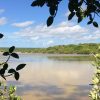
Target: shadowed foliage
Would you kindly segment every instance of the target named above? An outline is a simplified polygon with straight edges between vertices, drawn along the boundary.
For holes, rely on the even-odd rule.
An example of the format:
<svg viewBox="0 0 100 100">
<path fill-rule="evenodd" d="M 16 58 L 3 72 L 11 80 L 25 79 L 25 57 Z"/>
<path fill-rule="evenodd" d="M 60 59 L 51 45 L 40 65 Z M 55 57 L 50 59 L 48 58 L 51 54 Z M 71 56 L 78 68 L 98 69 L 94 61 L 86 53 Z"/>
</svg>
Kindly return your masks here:
<svg viewBox="0 0 100 100">
<path fill-rule="evenodd" d="M 14 52 L 15 48 L 15 46 L 11 46 L 13 47 L 10 47 L 8 51 L 3 53 L 3 56 L 7 56 L 7 60 L 4 62 L 0 64 L 1 68 L 0 66 L 0 73 L 1 77 L 3 77 L 6 81 L 6 77 L 13 75 L 15 76 L 13 77 L 17 80 L 18 80 L 20 75 L 19 74 L 18 70 L 20 70 L 25 67 L 26 64 L 21 64 L 16 67 L 16 70 L 11 68 L 12 69 L 8 69 L 8 61 L 10 60 L 10 56 L 11 57 L 18 59 L 19 59 L 19 55 L 18 54 Z M 7 72 L 11 74 L 5 75 Z"/>
<path fill-rule="evenodd" d="M 88 24 L 93 24 L 94 27 L 98 27 L 98 23 L 95 21 L 96 17 L 96 16 L 100 17 L 100 0 L 69 0 L 68 4 L 68 8 L 70 12 L 69 17 L 68 15 L 68 20 L 71 20 L 75 15 L 77 18 L 77 22 L 79 23 L 84 19 L 88 18 L 88 20 L 87 24 L 90 25 Z M 50 15 L 47 20 L 47 26 L 53 25 L 52 24 L 54 20 L 55 15 L 56 16 L 58 9 L 58 7 L 60 3 L 62 0 L 34 0 L 31 5 L 31 6 L 35 7 L 33 6 L 43 7 L 45 4 L 49 9 Z"/>
<path fill-rule="evenodd" d="M 13 51 L 15 51 L 15 46 L 11 46 L 13 47 L 10 47 L 8 51 L 3 52 L 3 56 L 6 56 L 7 58 L 8 59 L 4 62 L 0 63 L 0 76 L 4 79 L 6 80 L 6 78 L 13 75 L 16 80 L 19 80 L 20 76 L 19 72 L 18 71 L 24 68 L 26 64 L 20 64 L 15 68 L 17 69 L 9 68 L 8 60 L 9 61 L 11 57 L 18 59 L 19 59 L 19 55 Z M 15 95 L 16 87 L 14 86 L 9 86 L 9 87 L 5 85 L 5 83 L 0 80 L 0 100 L 22 100 L 19 96 Z M 0 33 L 0 39 L 3 38 L 3 34 Z"/>
</svg>

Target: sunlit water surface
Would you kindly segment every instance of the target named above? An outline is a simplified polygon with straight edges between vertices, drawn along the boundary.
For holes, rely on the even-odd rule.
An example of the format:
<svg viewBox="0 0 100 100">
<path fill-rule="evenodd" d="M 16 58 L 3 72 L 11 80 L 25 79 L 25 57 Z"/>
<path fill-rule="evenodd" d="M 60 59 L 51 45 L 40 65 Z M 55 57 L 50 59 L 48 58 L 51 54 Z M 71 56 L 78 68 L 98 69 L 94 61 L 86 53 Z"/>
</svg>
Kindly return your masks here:
<svg viewBox="0 0 100 100">
<path fill-rule="evenodd" d="M 13 84 L 17 86 L 17 93 L 19 96 L 20 94 L 23 99 L 24 100 L 89 100 L 88 93 L 89 95 L 89 91 L 91 88 L 92 87 L 88 85 L 91 83 L 91 80 L 93 72 L 91 61 L 78 61 L 72 60 L 70 61 L 66 59 L 61 56 L 55 57 L 55 54 L 53 57 L 49 55 L 45 55 L 27 54 L 20 54 L 20 60 L 12 59 L 9 62 L 11 67 L 15 68 L 14 67 L 21 63 L 25 63 L 27 64 L 25 68 L 24 69 L 20 71 L 20 80 L 16 82 L 12 77 L 8 79 L 8 85 L 11 84 Z M 56 58 L 60 57 L 63 59 L 58 59 Z M 1 60 L 2 62 L 2 57 Z"/>
</svg>

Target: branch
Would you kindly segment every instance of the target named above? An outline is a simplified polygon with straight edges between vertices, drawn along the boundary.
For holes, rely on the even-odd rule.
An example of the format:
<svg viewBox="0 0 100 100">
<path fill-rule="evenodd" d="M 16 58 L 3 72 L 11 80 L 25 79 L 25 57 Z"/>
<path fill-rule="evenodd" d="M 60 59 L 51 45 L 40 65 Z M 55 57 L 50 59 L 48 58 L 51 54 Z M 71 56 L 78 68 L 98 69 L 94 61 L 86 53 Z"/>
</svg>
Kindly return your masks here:
<svg viewBox="0 0 100 100">
<path fill-rule="evenodd" d="M 96 16 L 99 16 L 100 18 L 100 15 L 96 12 L 94 13 L 98 15 Z"/>
<path fill-rule="evenodd" d="M 10 75 L 6 75 L 3 77 L 8 77 L 14 75 L 12 74 L 8 74 Z"/>
</svg>

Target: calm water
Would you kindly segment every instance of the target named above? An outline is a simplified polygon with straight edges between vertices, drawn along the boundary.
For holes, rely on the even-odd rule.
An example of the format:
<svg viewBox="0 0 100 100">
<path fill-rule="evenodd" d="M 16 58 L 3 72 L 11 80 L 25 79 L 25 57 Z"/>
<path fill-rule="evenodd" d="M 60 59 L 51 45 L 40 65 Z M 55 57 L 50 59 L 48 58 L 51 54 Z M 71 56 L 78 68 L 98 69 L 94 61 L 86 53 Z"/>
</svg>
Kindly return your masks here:
<svg viewBox="0 0 100 100">
<path fill-rule="evenodd" d="M 28 65 L 20 72 L 21 74 L 20 79 L 17 83 L 13 78 L 10 78 L 9 84 L 16 84 L 18 88 L 17 89 L 17 94 L 23 96 L 21 97 L 25 100 L 64 100 L 89 100 L 88 93 L 91 88 L 89 85 L 91 82 L 91 77 L 93 73 L 92 64 L 91 66 L 91 61 L 80 61 L 72 60 L 70 61 L 61 56 L 55 57 L 54 55 L 53 57 L 49 55 L 43 55 L 25 54 L 21 54 L 19 60 L 13 59 L 9 60 L 11 61 L 9 62 L 11 67 L 15 67 L 17 65 L 21 63 L 25 63 Z M 60 58 L 62 59 L 57 59 Z M 2 58 L 1 59 L 2 61 Z"/>
</svg>

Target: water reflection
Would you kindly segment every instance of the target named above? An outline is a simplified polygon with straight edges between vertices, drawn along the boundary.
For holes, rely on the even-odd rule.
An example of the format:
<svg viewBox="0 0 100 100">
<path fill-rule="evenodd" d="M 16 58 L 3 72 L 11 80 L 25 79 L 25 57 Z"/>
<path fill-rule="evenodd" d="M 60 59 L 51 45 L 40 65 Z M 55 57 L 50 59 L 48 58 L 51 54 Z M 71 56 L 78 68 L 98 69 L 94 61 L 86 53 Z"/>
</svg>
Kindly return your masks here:
<svg viewBox="0 0 100 100">
<path fill-rule="evenodd" d="M 87 95 L 89 92 L 90 87 L 88 86 L 83 85 L 85 86 L 78 85 L 80 86 L 75 85 L 77 86 L 73 85 L 67 85 L 63 88 L 60 87 L 60 88 L 56 86 L 50 85 L 45 86 L 47 85 L 38 85 L 36 86 L 37 85 L 33 86 L 32 90 L 33 88 L 33 90 L 27 92 L 29 93 L 25 93 L 24 91 L 23 98 L 26 100 L 26 98 L 31 99 L 33 100 L 35 97 L 35 100 L 89 100 L 88 95 Z"/>
<path fill-rule="evenodd" d="M 21 55 L 20 60 L 16 61 L 15 59 L 10 61 L 10 65 L 13 66 L 14 66 L 22 62 L 26 63 L 27 65 L 21 72 L 21 76 L 19 82 L 12 81 L 12 78 L 10 79 L 9 84 L 15 84 L 18 86 L 18 90 L 17 93 L 22 96 L 24 100 L 29 100 L 27 99 L 34 100 L 89 100 L 88 95 L 90 88 L 88 84 L 91 82 L 91 78 L 93 71 L 92 66 L 90 61 L 73 61 L 61 60 L 49 59 L 49 57 L 45 55 L 46 56 L 40 55 Z"/>
</svg>

